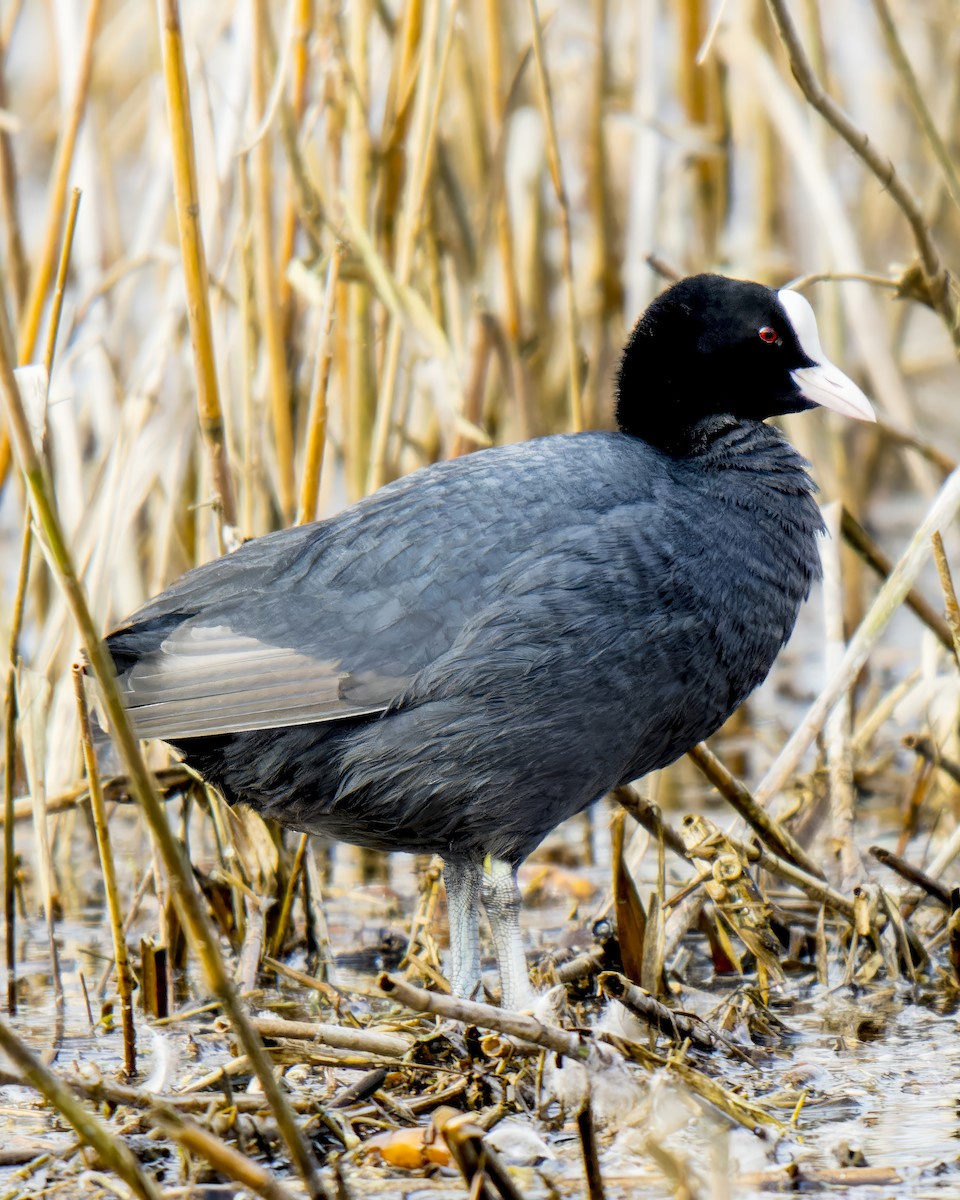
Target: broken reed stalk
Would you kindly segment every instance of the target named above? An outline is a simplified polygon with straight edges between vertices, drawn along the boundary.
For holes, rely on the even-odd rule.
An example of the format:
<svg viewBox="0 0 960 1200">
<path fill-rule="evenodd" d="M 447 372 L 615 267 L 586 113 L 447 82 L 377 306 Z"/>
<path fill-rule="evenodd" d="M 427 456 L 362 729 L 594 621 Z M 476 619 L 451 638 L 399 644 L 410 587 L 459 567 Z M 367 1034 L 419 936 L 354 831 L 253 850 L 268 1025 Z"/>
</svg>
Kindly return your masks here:
<svg viewBox="0 0 960 1200">
<path fill-rule="evenodd" d="M 619 1001 L 626 1008 L 664 1036 L 672 1039 L 678 1044 L 688 1040 L 693 1046 L 705 1052 L 713 1052 L 717 1044 L 715 1036 L 709 1026 L 698 1018 L 672 1009 L 658 1000 L 647 990 L 634 984 L 619 972 L 608 971 L 600 974 L 597 979 L 598 986 L 605 995 Z"/>
<path fill-rule="evenodd" d="M 531 24 L 532 42 L 542 113 L 546 135 L 546 150 L 547 162 L 560 213 L 562 257 L 561 262 L 568 327 L 567 331 L 568 363 L 570 394 L 570 427 L 573 432 L 582 431 L 584 419 L 581 373 L 580 333 L 573 274 L 572 240 L 569 201 L 563 177 L 550 81 L 544 57 L 541 25 L 536 0 L 527 0 Z"/>
<path fill-rule="evenodd" d="M 277 468 L 278 499 L 285 525 L 292 522 L 296 511 L 296 491 L 291 389 L 284 341 L 283 320 L 276 284 L 276 262 L 274 228 L 271 200 L 271 187 L 273 175 L 272 142 L 269 128 L 271 115 L 267 110 L 267 69 L 270 41 L 269 16 L 270 7 L 265 0 L 251 0 L 253 19 L 253 36 L 251 40 L 251 113 L 256 140 L 251 152 L 253 175 L 253 216 L 257 235 L 253 246 L 257 306 L 262 342 L 267 361 L 269 393 Z"/>
<path fill-rule="evenodd" d="M 595 1127 L 589 1095 L 578 1112 L 576 1120 L 580 1142 L 589 1200 L 605 1200 L 605 1192 L 599 1159 Z"/>
<path fill-rule="evenodd" d="M 438 1112 L 435 1122 L 437 1130 L 443 1137 L 468 1187 L 470 1200 L 496 1200 L 488 1184 L 495 1188 L 502 1200 L 524 1200 L 509 1173 L 497 1155 L 484 1139 L 484 1130 L 472 1114 L 446 1109 Z"/>
<path fill-rule="evenodd" d="M 106 809 L 93 740 L 85 694 L 82 666 L 75 664 L 73 674 L 80 728 L 81 743 L 89 787 L 90 801 L 100 859 L 112 935 L 117 976 L 117 986 L 121 1007 L 121 1022 L 124 1052 L 124 1072 L 129 1079 L 136 1074 L 136 1035 L 133 1012 L 133 981 L 123 926 L 123 915 L 118 892 L 115 865 L 109 834 Z"/>
<path fill-rule="evenodd" d="M 331 252 L 327 272 L 323 304 L 319 324 L 320 330 L 311 386 L 307 420 L 306 443 L 296 523 L 301 524 L 316 520 L 327 432 L 329 382 L 333 360 L 333 329 L 336 312 L 336 297 L 342 254 L 341 244 L 336 242 Z"/>
<path fill-rule="evenodd" d="M 705 743 L 700 743 L 688 752 L 688 756 L 723 797 L 758 835 L 775 853 L 792 862 L 810 874 L 821 879 L 825 878 L 823 871 L 810 857 L 789 831 L 759 806 L 744 783 L 733 775 L 721 761 L 716 757 Z"/>
<path fill-rule="evenodd" d="M 686 850 L 683 840 L 675 829 L 663 821 L 658 806 L 641 796 L 633 786 L 615 788 L 610 794 L 643 828 L 655 838 L 662 837 L 665 845 L 680 857 L 686 857 Z"/>
<path fill-rule="evenodd" d="M 886 866 L 908 882 L 920 888 L 950 911 L 951 905 L 951 888 L 944 885 L 898 855 L 882 847 L 874 845 L 869 848 L 869 852 L 881 865 Z"/>
<path fill-rule="evenodd" d="M 362 1052 L 387 1058 L 400 1059 L 414 1047 L 416 1039 L 407 1035 L 384 1033 L 371 1029 L 304 1021 L 298 1021 L 275 1017 L 252 1017 L 252 1023 L 262 1037 L 299 1039 L 334 1048 Z"/>
<path fill-rule="evenodd" d="M 13 1062 L 27 1083 L 40 1093 L 72 1126 L 82 1141 L 94 1149 L 105 1165 L 121 1179 L 140 1200 L 162 1200 L 162 1192 L 145 1173 L 137 1159 L 124 1141 L 88 1110 L 84 1103 L 77 1098 L 70 1087 L 39 1061 L 4 1021 L 0 1018 L 0 1047 Z"/>
<path fill-rule="evenodd" d="M 316 1160 L 273 1073 L 271 1060 L 253 1029 L 230 980 L 215 933 L 207 918 L 190 869 L 167 821 L 161 799 L 144 759 L 117 687 L 113 663 L 88 606 L 84 589 L 77 575 L 39 456 L 36 450 L 12 368 L 0 338 L 0 392 L 37 527 L 45 540 L 47 552 L 77 625 L 92 670 L 97 680 L 112 733 L 137 799 L 161 853 L 188 939 L 203 969 L 207 984 L 223 1005 L 263 1087 L 283 1138 L 313 1200 L 327 1195 L 319 1176 Z"/>
<path fill-rule="evenodd" d="M 47 190 L 50 202 L 41 248 L 31 275 L 30 285 L 19 328 L 18 359 L 21 365 L 29 363 L 33 357 L 43 312 L 50 290 L 50 286 L 58 259 L 58 249 L 67 201 L 68 180 L 80 125 L 86 109 L 93 64 L 93 47 L 99 19 L 101 0 L 90 0 L 78 59 L 79 65 L 74 92 L 60 131 L 51 174 L 51 182 Z"/>
<path fill-rule="evenodd" d="M 295 1195 L 275 1178 L 272 1172 L 228 1144 L 221 1138 L 165 1106 L 156 1105 L 150 1112 L 150 1120 L 161 1132 L 190 1154 L 201 1157 L 218 1173 L 267 1200 L 295 1200 Z"/>
<path fill-rule="evenodd" d="M 178 0 L 157 0 L 169 126 L 177 223 L 196 379 L 199 428 L 208 456 L 222 534 L 222 526 L 234 529 L 238 522 L 236 500 L 217 377 L 209 296 L 209 277 L 201 222 L 190 95 L 180 21 Z"/>
<path fill-rule="evenodd" d="M 960 765 L 948 756 L 943 755 L 933 739 L 927 735 L 907 734 L 903 739 L 904 746 L 934 765 L 945 773 L 956 783 L 960 786 Z"/>
<path fill-rule="evenodd" d="M 382 973 L 376 981 L 380 990 L 406 1007 L 418 1012 L 434 1014 L 466 1024 L 494 1030 L 536 1045 L 575 1061 L 584 1062 L 590 1057 L 590 1043 L 583 1040 L 579 1034 L 551 1025 L 544 1024 L 532 1016 L 450 996 L 425 991 L 397 977 Z"/>
<path fill-rule="evenodd" d="M 930 550 L 930 538 L 934 532 L 951 524 L 960 509 L 960 468 L 946 479 L 923 520 L 847 646 L 842 662 L 790 738 L 754 792 L 755 801 L 764 806 L 783 787 L 797 768 L 803 756 L 822 729 L 826 718 L 861 670 L 879 637 L 915 582 Z"/>
</svg>

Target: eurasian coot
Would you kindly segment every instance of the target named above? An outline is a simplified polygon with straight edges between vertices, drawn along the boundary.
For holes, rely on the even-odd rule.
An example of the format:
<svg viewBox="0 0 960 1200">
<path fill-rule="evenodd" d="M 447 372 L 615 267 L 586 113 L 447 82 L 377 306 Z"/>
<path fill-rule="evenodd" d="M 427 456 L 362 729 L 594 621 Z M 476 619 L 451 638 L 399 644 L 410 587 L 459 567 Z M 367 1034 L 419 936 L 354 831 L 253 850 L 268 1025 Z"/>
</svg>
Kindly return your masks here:
<svg viewBox="0 0 960 1200">
<path fill-rule="evenodd" d="M 801 295 L 711 274 L 681 280 L 655 300 L 631 334 L 618 372 L 617 431 L 562 435 L 484 451 L 416 471 L 328 520 L 268 535 L 189 573 L 131 617 L 108 641 L 138 734 L 167 740 L 231 802 L 241 801 L 289 826 L 373 848 L 437 853 L 444 858 L 451 928 L 451 984 L 458 995 L 473 996 L 480 982 L 478 900 L 486 907 L 500 968 L 504 1005 L 521 1007 L 531 996 L 520 930 L 516 868 L 549 831 L 615 786 L 665 766 L 715 731 L 766 675 L 820 569 L 816 541 L 822 523 L 803 461 L 766 418 L 822 405 L 860 420 L 874 417 L 865 395 L 822 354 L 812 310 Z"/>
</svg>

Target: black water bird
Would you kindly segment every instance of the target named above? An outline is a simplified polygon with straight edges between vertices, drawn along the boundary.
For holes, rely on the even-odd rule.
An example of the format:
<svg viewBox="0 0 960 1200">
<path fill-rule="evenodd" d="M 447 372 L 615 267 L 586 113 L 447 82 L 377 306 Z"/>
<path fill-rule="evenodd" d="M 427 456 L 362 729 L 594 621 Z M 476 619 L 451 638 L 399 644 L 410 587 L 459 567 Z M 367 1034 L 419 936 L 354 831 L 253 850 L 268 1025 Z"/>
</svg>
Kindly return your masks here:
<svg viewBox="0 0 960 1200">
<path fill-rule="evenodd" d="M 451 984 L 459 995 L 475 995 L 480 983 L 478 900 L 486 907 L 499 963 L 504 1005 L 521 1007 L 531 996 L 520 930 L 516 868 L 549 831 L 615 786 L 667 765 L 716 730 L 767 674 L 819 570 L 820 517 L 804 462 L 767 418 L 823 405 L 857 419 L 874 419 L 867 398 L 821 352 L 812 308 L 800 295 L 710 274 L 679 281 L 655 300 L 634 329 L 621 360 L 617 392 L 617 431 L 552 436 L 439 463 L 401 479 L 328 520 L 251 540 L 234 553 L 190 572 L 138 611 L 107 640 L 138 734 L 168 741 L 231 802 L 243 801 L 288 826 L 379 849 L 438 853 L 444 859 L 451 928 Z"/>
</svg>

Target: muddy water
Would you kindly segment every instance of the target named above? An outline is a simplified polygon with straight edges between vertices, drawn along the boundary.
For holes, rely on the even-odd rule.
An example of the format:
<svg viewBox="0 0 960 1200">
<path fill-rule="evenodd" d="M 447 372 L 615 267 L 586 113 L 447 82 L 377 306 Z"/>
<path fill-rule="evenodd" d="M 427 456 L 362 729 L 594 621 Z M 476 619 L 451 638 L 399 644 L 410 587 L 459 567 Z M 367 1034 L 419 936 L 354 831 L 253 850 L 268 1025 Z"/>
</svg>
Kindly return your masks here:
<svg viewBox="0 0 960 1200">
<path fill-rule="evenodd" d="M 785 1128 L 762 1139 L 736 1127 L 683 1093 L 669 1078 L 635 1074 L 636 1085 L 601 1132 L 601 1160 L 609 1198 L 674 1196 L 661 1171 L 663 1153 L 702 1196 L 761 1197 L 792 1169 L 830 1172 L 832 1196 L 924 1198 L 960 1195 L 960 1042 L 950 994 L 937 977 L 912 990 L 906 984 L 819 988 L 809 975 L 790 976 L 774 1007 L 785 1027 L 775 1045 L 763 1049 L 755 1067 L 727 1060 L 709 1068 L 776 1115 Z M 79 822 L 70 841 L 74 853 L 60 862 L 63 895 L 71 901 L 58 928 L 66 1019 L 57 1065 L 112 1073 L 120 1067 L 120 1034 L 103 1026 L 96 985 L 111 951 L 88 832 Z M 416 902 L 411 859 L 396 856 L 388 887 L 359 887 L 354 853 L 345 847 L 337 850 L 327 909 L 339 980 L 350 986 L 371 986 L 377 969 L 394 964 L 377 950 L 403 938 L 404 920 Z M 502 1153 L 516 1164 L 518 1184 L 526 1197 L 582 1194 L 582 1169 L 575 1134 L 548 1109 L 545 1123 L 526 1122 L 536 1141 L 528 1143 L 512 1121 L 501 1130 Z M 140 1078 L 170 1090 L 229 1059 L 229 1044 L 205 1016 L 152 1034 L 140 1018 Z M 14 1026 L 41 1053 L 50 1046 L 56 1024 L 43 920 L 20 922 L 17 943 L 20 1011 Z M 532 947 L 551 948 L 578 922 L 587 923 L 601 906 L 609 871 L 603 807 L 594 819 L 595 866 L 575 868 L 578 879 L 594 881 L 596 895 L 578 905 L 560 887 L 525 915 Z M 11 1145 L 38 1153 L 70 1144 L 69 1131 L 23 1087 L 8 1081 L 0 1090 L 0 1126 Z M 387 1186 L 404 1196 L 463 1196 L 463 1183 L 443 1170 L 426 1177 L 363 1164 L 347 1171 L 356 1196 Z M 114 815 L 124 893 L 130 895 L 148 857 L 136 813 L 124 807 Z M 0 1167 L 0 1196 L 37 1195 L 44 1183 L 57 1184 L 56 1170 L 48 1165 L 23 1178 L 20 1166 Z M 584 825 L 574 821 L 545 844 L 544 859 L 582 844 Z M 888 1169 L 879 1186 L 845 1187 L 839 1172 L 850 1167 Z M 265 1008 L 297 1001 L 314 1009 L 313 997 L 287 985 L 257 998 Z M 148 896 L 130 940 L 156 932 L 156 906 Z M 735 984 L 710 978 L 708 968 L 697 982 L 719 1004 Z M 641 895 L 650 887 L 648 854 L 641 864 Z M 349 1083 L 355 1074 L 329 1071 L 325 1082 Z M 29 831 L 22 827 L 17 839 L 29 861 Z M 93 1027 L 84 1002 L 81 975 L 90 993 Z M 202 860 L 209 849 L 199 835 L 194 852 Z M 707 800 L 706 808 L 720 821 L 724 810 Z M 670 865 L 675 885 L 685 878 L 680 867 Z"/>
</svg>

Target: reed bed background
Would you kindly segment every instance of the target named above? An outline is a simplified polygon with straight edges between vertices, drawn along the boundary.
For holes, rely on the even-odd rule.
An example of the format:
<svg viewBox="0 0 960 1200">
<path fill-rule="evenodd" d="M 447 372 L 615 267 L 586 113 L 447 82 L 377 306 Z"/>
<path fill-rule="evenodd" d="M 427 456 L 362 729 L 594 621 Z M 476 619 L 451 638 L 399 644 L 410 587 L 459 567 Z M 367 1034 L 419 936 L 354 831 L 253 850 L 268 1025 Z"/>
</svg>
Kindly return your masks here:
<svg viewBox="0 0 960 1200">
<path fill-rule="evenodd" d="M 408 470 L 490 444 L 610 424 L 617 354 L 634 319 L 670 277 L 708 269 L 807 290 L 829 355 L 861 380 L 883 416 L 877 429 L 807 417 L 788 421 L 790 435 L 812 462 L 834 535 L 825 545 L 824 621 L 817 612 L 766 692 L 708 749 L 644 785 L 667 819 L 633 792 L 619 798 L 642 830 L 615 821 L 611 894 L 588 904 L 577 880 L 552 879 L 581 921 L 613 912 L 620 939 L 606 925 L 543 971 L 543 980 L 594 980 L 567 998 L 585 1021 L 602 994 L 643 1009 L 631 986 L 667 1001 L 664 970 L 692 929 L 757 985 L 745 1022 L 765 1020 L 786 959 L 808 952 L 818 984 L 933 979 L 948 993 L 960 954 L 950 911 L 957 847 L 957 654 L 960 620 L 952 585 L 960 444 L 957 295 L 949 270 L 960 258 L 960 25 L 951 0 L 788 2 L 453 0 L 207 3 L 33 0 L 0 13 L 0 393 L 0 635 L 9 652 L 4 673 L 7 1010 L 22 1034 L 43 1010 L 30 1058 L 7 1024 L 0 1027 L 12 1074 L 38 1088 L 134 1195 L 178 1194 L 211 1169 L 258 1195 L 356 1195 L 409 1163 L 357 1166 L 358 1143 L 389 1121 L 418 1130 L 414 1166 L 453 1162 L 483 1195 L 545 1194 L 541 1176 L 510 1177 L 485 1135 L 544 1072 L 503 1046 L 518 1035 L 561 1057 L 584 1058 L 570 1020 L 537 1029 L 437 1001 L 441 1015 L 489 1030 L 478 1057 L 501 1065 L 512 1091 L 463 1068 L 463 1046 L 425 1051 L 427 1026 L 367 999 L 343 1021 L 322 900 L 323 850 L 230 811 L 151 745 L 147 764 L 113 709 L 120 758 L 100 781 L 74 665 L 82 649 L 99 672 L 96 636 L 186 569 L 265 531 L 323 516 Z M 233 1031 L 203 1026 L 238 1076 L 258 1075 L 266 1096 L 238 1103 L 260 1123 L 244 1129 L 185 1102 L 172 1068 L 135 1088 L 146 1032 L 132 994 L 154 1014 L 213 997 Z M 635 1176 L 599 1153 L 619 1131 L 595 1097 L 604 1054 L 590 1042 L 595 1103 L 570 1102 L 583 1167 L 552 1176 L 555 1189 L 697 1195 L 729 1178 L 728 1145 L 714 1126 L 705 1164 L 669 1145 L 662 1121 L 632 1146 L 645 1164 Z M 721 859 L 748 866 L 757 851 L 670 812 L 706 775 L 764 841 L 766 878 L 798 888 L 790 953 L 747 919 L 724 924 L 687 903 Z M 91 1023 L 101 1002 L 117 995 L 128 1084 L 54 1072 L 77 1000 L 89 988 Z M 112 928 L 116 963 L 97 978 L 58 970 L 61 920 L 94 911 Z M 405 972 L 440 989 L 438 870 L 424 863 Z M 332 1003 L 337 1020 L 308 1035 L 254 1022 L 236 994 L 285 983 L 303 1011 Z M 866 868 L 858 805 L 868 793 L 887 801 L 869 832 L 930 875 L 886 891 Z M 673 1056 L 676 1084 L 749 1129 L 772 1118 Z M 51 1007 L 24 992 L 17 948 L 44 926 Z M 555 840 L 586 878 L 606 821 L 571 827 Z M 603 1042 L 639 1070 L 665 1068 L 644 1038 L 620 1032 Z M 336 858 L 367 881 L 391 882 L 382 860 L 340 847 Z M 697 1046 L 697 1031 L 647 1009 L 659 1038 Z M 45 1173 L 49 1194 L 73 1195 L 83 1160 Z M 119 1142 L 78 1095 L 127 1114 Z M 159 1133 L 184 1156 L 158 1170 L 146 1147 Z M 694 859 L 674 897 L 664 846 Z M 749 890 L 707 903 L 746 913 L 760 902 Z M 425 1003 L 399 976 L 383 984 L 405 1006 Z M 38 1194 L 34 1164 L 0 1195 Z M 317 1071 L 276 1085 L 275 1063 Z M 714 1051 L 732 1009 L 699 1039 Z M 919 578 L 936 533 L 938 573 Z M 344 1100 L 348 1066 L 367 1083 Z M 261 1149 L 285 1141 L 268 1171 Z"/>
</svg>

